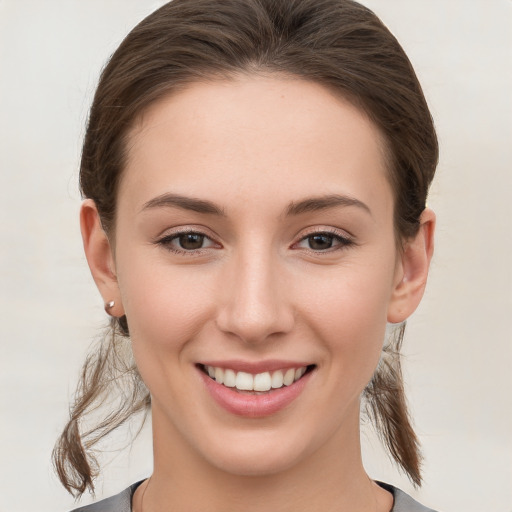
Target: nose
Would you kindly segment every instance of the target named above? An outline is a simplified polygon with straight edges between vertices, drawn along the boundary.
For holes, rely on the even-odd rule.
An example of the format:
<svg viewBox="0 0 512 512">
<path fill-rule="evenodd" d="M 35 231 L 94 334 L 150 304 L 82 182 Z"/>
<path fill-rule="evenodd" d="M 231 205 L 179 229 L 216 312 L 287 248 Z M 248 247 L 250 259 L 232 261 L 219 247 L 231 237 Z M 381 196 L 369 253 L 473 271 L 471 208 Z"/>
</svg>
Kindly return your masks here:
<svg viewBox="0 0 512 512">
<path fill-rule="evenodd" d="M 260 343 L 270 338 L 290 332 L 294 324 L 294 313 L 285 276 L 279 264 L 278 257 L 262 251 L 248 251 L 233 259 L 222 274 L 222 299 L 218 305 L 217 324 L 221 331 L 235 336 L 246 343 Z"/>
</svg>

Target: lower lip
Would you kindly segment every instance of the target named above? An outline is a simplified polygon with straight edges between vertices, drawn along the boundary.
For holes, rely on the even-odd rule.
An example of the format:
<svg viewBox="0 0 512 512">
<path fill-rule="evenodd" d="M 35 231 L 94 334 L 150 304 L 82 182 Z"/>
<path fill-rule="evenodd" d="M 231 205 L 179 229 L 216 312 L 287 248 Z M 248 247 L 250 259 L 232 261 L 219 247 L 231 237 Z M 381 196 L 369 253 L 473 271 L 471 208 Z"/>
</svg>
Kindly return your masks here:
<svg viewBox="0 0 512 512">
<path fill-rule="evenodd" d="M 197 370 L 199 371 L 207 389 L 215 401 L 224 409 L 233 414 L 250 418 L 256 418 L 268 416 L 276 413 L 282 410 L 292 403 L 301 393 L 309 380 L 312 372 L 307 373 L 297 381 L 290 385 L 275 389 L 263 394 L 255 395 L 247 393 L 239 393 L 233 388 L 227 387 L 218 383 L 207 375 L 201 370 Z"/>
</svg>

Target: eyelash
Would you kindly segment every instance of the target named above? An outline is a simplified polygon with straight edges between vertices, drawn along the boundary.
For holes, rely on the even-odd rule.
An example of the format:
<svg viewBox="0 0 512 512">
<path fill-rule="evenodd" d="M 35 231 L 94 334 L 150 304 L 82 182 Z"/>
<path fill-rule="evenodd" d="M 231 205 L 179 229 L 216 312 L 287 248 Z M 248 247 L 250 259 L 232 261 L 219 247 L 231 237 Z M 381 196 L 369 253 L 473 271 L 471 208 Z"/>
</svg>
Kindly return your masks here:
<svg viewBox="0 0 512 512">
<path fill-rule="evenodd" d="M 176 232 L 165 236 L 157 240 L 155 243 L 164 247 L 168 250 L 176 254 L 191 256 L 200 255 L 206 250 L 208 250 L 216 244 L 210 237 L 203 232 L 191 229 Z M 310 248 L 303 248 L 307 251 L 316 255 L 320 255 L 337 251 L 342 250 L 350 246 L 355 244 L 354 240 L 334 230 L 322 230 L 311 232 L 304 236 L 297 242 L 292 245 L 292 248 L 297 246 L 301 243 L 315 237 L 326 237 L 331 239 L 331 243 L 337 242 L 335 245 L 323 250 L 317 250 Z M 175 247 L 171 245 L 181 237 L 187 235 L 196 235 L 202 238 L 201 243 L 206 240 L 210 241 L 212 245 L 208 247 L 201 247 L 197 249 L 186 249 Z"/>
<path fill-rule="evenodd" d="M 335 230 L 323 229 L 325 230 L 315 231 L 309 233 L 303 237 L 296 243 L 293 245 L 295 246 L 314 237 L 322 237 L 322 236 L 330 238 L 332 243 L 337 242 L 337 244 L 328 248 L 324 250 L 316 250 L 309 248 L 305 248 L 307 251 L 316 255 L 321 255 L 345 249 L 355 244 L 353 239 L 344 234 L 342 235 L 339 231 Z"/>
<path fill-rule="evenodd" d="M 155 243 L 164 247 L 168 250 L 176 254 L 191 256 L 200 255 L 206 250 L 211 248 L 209 247 L 203 247 L 196 249 L 189 250 L 181 248 L 175 247 L 171 244 L 175 241 L 178 241 L 180 237 L 188 235 L 195 235 L 202 237 L 202 241 L 207 240 L 211 242 L 213 247 L 216 243 L 209 236 L 202 232 L 197 230 L 189 229 L 191 230 L 184 230 L 173 233 L 165 236 L 157 240 Z"/>
</svg>

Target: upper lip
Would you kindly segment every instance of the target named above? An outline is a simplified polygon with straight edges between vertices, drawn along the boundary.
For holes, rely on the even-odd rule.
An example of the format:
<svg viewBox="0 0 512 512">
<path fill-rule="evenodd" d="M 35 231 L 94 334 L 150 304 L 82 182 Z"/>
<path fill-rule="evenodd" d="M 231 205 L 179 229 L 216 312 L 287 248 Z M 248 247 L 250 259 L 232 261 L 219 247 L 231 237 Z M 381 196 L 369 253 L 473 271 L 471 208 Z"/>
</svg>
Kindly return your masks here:
<svg viewBox="0 0 512 512">
<path fill-rule="evenodd" d="M 267 360 L 256 362 L 237 360 L 211 360 L 207 361 L 202 361 L 198 364 L 205 366 L 210 366 L 225 369 L 231 369 L 237 372 L 240 371 L 255 374 L 293 368 L 299 368 L 311 365 L 312 363 L 287 360 Z"/>
</svg>

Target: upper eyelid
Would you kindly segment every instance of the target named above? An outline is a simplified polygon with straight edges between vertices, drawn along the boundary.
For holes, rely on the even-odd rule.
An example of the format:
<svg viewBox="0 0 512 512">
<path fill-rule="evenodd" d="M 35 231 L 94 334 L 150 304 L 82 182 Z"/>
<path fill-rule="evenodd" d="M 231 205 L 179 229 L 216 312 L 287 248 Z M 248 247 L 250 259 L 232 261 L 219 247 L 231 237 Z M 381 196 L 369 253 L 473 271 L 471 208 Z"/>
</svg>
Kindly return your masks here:
<svg viewBox="0 0 512 512">
<path fill-rule="evenodd" d="M 327 234 L 345 239 L 353 241 L 355 237 L 351 233 L 346 230 L 339 228 L 325 226 L 323 227 L 316 226 L 312 226 L 309 228 L 305 228 L 305 230 L 301 230 L 296 236 L 296 240 L 300 241 L 310 236 L 317 234 Z"/>
<path fill-rule="evenodd" d="M 203 226 L 196 226 L 192 225 L 185 227 L 167 228 L 159 233 L 155 238 L 156 243 L 157 242 L 166 238 L 173 238 L 183 234 L 198 234 L 210 239 L 216 242 L 218 237 L 214 234 L 210 230 Z"/>
</svg>

